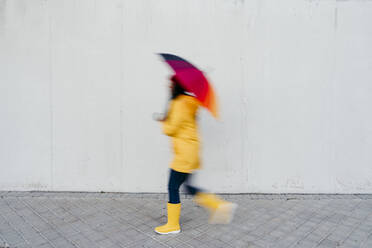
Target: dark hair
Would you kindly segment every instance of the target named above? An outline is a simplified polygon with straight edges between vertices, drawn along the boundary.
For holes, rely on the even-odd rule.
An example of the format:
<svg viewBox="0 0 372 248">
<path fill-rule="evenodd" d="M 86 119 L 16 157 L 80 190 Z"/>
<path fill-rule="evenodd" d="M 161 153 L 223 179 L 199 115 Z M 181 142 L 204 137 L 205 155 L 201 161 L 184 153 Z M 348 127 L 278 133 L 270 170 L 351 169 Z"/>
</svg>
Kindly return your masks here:
<svg viewBox="0 0 372 248">
<path fill-rule="evenodd" d="M 178 96 L 182 94 L 185 94 L 185 89 L 184 89 L 174 75 L 173 77 L 172 75 L 171 80 L 173 82 L 173 86 L 171 94 L 171 99 L 175 99 Z"/>
</svg>

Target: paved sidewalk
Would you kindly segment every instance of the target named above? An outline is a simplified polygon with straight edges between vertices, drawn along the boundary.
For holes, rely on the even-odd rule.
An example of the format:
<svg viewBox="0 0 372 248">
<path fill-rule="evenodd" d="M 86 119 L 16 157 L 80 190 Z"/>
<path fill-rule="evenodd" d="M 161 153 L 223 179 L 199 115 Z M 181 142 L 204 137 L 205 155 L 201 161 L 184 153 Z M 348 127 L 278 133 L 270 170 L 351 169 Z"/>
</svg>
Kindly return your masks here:
<svg viewBox="0 0 372 248">
<path fill-rule="evenodd" d="M 254 194 L 242 195 L 223 195 L 223 197 L 239 204 L 233 223 L 229 225 L 211 225 L 207 223 L 208 217 L 205 210 L 195 205 L 190 197 L 182 196 L 181 233 L 173 235 L 158 235 L 152 231 L 154 227 L 166 221 L 166 194 L 67 193 L 41 192 L 0 192 L 0 247 L 20 248 L 27 247 L 93 248 L 100 247 L 110 248 L 119 247 L 222 247 L 299 247 L 303 248 L 312 247 L 372 247 L 372 195 L 258 195 Z"/>
</svg>

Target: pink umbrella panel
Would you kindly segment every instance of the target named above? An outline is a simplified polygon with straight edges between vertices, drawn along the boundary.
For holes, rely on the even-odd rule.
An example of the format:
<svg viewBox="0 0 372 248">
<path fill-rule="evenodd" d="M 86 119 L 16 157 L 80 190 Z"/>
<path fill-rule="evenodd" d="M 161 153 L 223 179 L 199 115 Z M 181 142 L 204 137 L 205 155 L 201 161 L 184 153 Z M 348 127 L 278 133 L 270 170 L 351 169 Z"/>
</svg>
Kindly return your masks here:
<svg viewBox="0 0 372 248">
<path fill-rule="evenodd" d="M 202 106 L 206 107 L 210 111 L 214 117 L 218 117 L 218 113 L 215 94 L 213 88 L 206 78 L 202 71 L 197 68 L 189 62 L 182 58 L 178 56 L 170 54 L 160 54 L 167 64 L 172 68 L 175 73 L 174 76 L 184 89 L 194 94 L 197 99 L 201 102 Z"/>
</svg>

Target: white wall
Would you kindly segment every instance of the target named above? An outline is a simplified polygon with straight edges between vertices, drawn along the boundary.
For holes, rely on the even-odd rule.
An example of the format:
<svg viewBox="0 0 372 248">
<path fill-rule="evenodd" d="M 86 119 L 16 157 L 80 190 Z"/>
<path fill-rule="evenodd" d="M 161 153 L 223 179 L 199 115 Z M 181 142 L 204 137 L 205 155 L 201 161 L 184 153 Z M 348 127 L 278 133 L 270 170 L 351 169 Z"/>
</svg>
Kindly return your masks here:
<svg viewBox="0 0 372 248">
<path fill-rule="evenodd" d="M 204 110 L 200 112 L 200 126 L 203 143 L 203 169 L 196 177 L 196 183 L 216 192 L 285 192 L 372 193 L 372 1 L 354 0 L 325 0 L 186 0 L 0 0 L 0 190 L 47 190 L 153 192 L 165 192 L 171 155 L 168 138 L 161 134 L 159 124 L 151 120 L 152 113 L 162 110 L 165 106 L 167 78 L 171 72 L 154 53 L 161 52 L 175 53 L 188 59 L 207 72 L 217 91 L 221 107 L 221 120 L 217 122 Z"/>
</svg>

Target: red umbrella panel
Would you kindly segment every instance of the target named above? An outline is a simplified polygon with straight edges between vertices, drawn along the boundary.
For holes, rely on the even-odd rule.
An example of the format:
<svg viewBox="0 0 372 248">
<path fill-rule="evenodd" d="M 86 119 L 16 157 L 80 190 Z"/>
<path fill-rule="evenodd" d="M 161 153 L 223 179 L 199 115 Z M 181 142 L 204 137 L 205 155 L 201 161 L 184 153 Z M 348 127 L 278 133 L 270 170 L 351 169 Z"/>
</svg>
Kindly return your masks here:
<svg viewBox="0 0 372 248">
<path fill-rule="evenodd" d="M 213 88 L 204 75 L 202 71 L 201 71 L 189 62 L 182 58 L 178 56 L 170 54 L 163 54 L 163 53 L 159 55 L 170 65 L 170 67 L 174 70 L 175 74 L 174 76 L 185 90 L 194 94 L 197 99 L 201 102 L 202 106 L 206 107 L 210 111 L 214 117 L 218 116 L 217 104 L 216 103 L 216 97 Z"/>
</svg>

